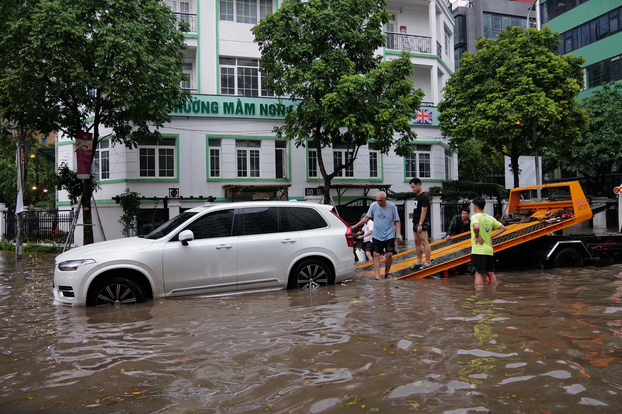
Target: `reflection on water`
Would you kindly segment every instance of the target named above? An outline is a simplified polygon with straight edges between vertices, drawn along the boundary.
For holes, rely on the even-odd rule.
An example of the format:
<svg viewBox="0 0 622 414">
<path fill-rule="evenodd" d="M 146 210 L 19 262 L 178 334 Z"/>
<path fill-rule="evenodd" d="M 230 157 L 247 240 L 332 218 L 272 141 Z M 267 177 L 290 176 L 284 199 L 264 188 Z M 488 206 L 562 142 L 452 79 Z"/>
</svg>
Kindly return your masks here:
<svg viewBox="0 0 622 414">
<path fill-rule="evenodd" d="M 362 412 L 402 413 L 420 410 L 437 413 L 511 412 L 615 413 L 622 400 L 622 266 L 499 273 L 500 286 L 474 290 L 469 275 L 446 279 L 377 282 L 362 278 L 346 284 L 312 291 L 286 291 L 227 298 L 193 298 L 158 300 L 135 306 L 95 309 L 53 307 L 51 290 L 53 255 L 29 255 L 17 266 L 11 252 L 0 252 L 0 409 L 1 413 L 56 412 L 95 410 L 119 413 L 248 413 L 263 412 L 340 413 L 349 408 Z"/>
</svg>

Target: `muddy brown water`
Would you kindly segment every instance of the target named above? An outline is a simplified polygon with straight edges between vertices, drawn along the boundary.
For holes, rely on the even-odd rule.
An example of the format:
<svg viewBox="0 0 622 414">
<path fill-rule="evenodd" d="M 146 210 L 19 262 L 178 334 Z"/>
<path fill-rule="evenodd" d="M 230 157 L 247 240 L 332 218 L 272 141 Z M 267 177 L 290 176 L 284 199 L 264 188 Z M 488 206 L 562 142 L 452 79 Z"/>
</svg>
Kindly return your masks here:
<svg viewBox="0 0 622 414">
<path fill-rule="evenodd" d="M 348 283 L 314 291 L 280 291 L 225 298 L 193 298 L 154 300 L 141 305 L 96 309 L 58 307 L 52 304 L 52 271 L 54 256 L 25 254 L 22 264 L 16 264 L 13 252 L 0 252 L 0 413 L 336 413 L 349 412 L 412 413 L 614 413 L 622 411 L 622 267 L 508 271 L 499 273 L 500 286 L 474 290 L 470 276 L 408 281 L 381 281 L 359 278 Z"/>
</svg>

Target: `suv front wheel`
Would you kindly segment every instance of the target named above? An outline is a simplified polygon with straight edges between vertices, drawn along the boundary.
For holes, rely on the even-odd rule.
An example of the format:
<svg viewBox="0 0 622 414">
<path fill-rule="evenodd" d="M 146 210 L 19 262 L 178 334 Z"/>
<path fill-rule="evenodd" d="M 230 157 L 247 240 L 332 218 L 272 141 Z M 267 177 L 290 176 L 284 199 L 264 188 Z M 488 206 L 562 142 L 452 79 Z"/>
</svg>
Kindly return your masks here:
<svg viewBox="0 0 622 414">
<path fill-rule="evenodd" d="M 289 280 L 288 288 L 293 289 L 314 289 L 321 285 L 327 285 L 333 283 L 333 278 L 331 269 L 329 265 L 322 261 L 317 259 L 309 259 L 300 263 L 291 274 Z"/>
<path fill-rule="evenodd" d="M 87 302 L 87 306 L 96 306 L 122 304 L 132 304 L 144 302 L 145 298 L 144 294 L 140 287 L 132 281 L 123 277 L 113 277 L 98 283 L 96 287 L 90 290 Z"/>
</svg>

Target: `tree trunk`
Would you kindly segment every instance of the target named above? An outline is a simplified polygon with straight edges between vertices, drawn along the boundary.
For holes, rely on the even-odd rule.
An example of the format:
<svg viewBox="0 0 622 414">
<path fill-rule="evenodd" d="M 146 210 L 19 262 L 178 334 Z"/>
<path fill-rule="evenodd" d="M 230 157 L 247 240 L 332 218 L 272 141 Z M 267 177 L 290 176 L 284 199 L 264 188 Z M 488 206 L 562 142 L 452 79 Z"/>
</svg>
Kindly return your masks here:
<svg viewBox="0 0 622 414">
<path fill-rule="evenodd" d="M 91 180 L 90 178 L 87 180 L 83 180 L 83 186 L 81 199 L 82 201 L 83 223 L 83 244 L 86 245 L 94 243 L 93 228 L 92 224 L 91 203 L 92 194 L 91 191 Z"/>
<path fill-rule="evenodd" d="M 514 188 L 520 187 L 519 186 L 519 176 L 520 172 L 519 165 L 519 158 L 517 155 L 513 155 L 509 158 L 511 158 L 511 167 L 513 174 Z"/>
<path fill-rule="evenodd" d="M 329 205 L 331 204 L 330 199 L 330 189 L 331 181 L 330 177 L 324 177 L 324 186 L 323 190 L 324 200 L 324 204 Z"/>
</svg>

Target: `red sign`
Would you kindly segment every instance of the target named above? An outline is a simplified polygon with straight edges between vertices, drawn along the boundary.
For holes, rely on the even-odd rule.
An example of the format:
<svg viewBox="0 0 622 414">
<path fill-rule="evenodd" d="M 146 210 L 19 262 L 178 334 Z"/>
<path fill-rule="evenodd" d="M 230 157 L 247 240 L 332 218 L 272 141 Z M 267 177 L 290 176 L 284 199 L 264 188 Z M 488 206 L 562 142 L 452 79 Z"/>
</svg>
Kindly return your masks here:
<svg viewBox="0 0 622 414">
<path fill-rule="evenodd" d="M 76 144 L 77 166 L 77 177 L 82 180 L 90 178 L 92 157 L 92 134 L 82 131 L 78 131 L 76 134 Z"/>
</svg>

